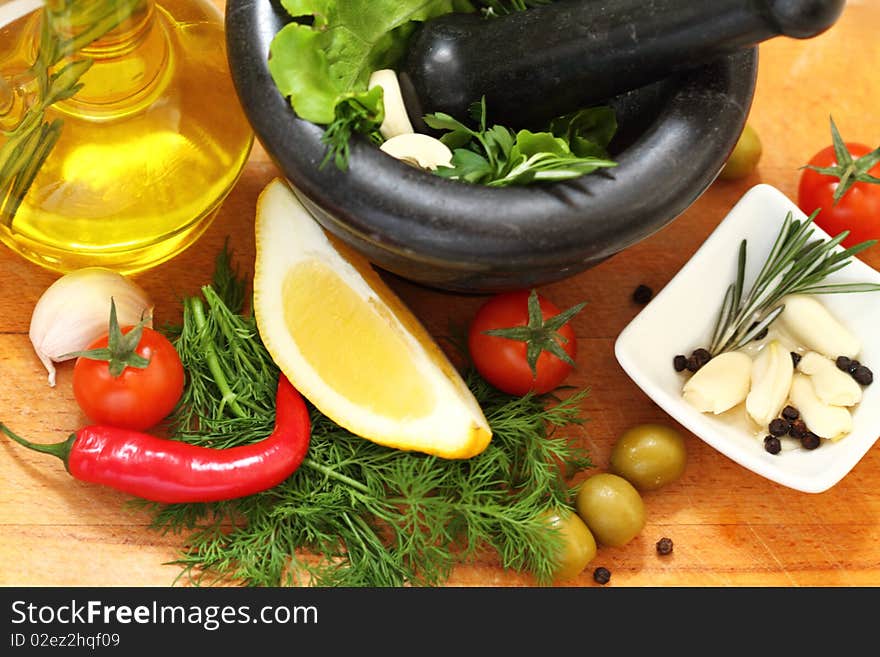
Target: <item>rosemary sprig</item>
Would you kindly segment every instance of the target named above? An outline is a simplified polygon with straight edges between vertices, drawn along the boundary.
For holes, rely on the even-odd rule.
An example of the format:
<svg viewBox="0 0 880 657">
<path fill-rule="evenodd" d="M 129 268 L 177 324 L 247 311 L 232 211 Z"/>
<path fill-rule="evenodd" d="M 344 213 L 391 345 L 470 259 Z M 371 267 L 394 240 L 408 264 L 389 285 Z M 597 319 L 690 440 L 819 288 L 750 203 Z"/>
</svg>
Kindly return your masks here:
<svg viewBox="0 0 880 657">
<path fill-rule="evenodd" d="M 46 120 L 46 113 L 52 105 L 75 95 L 82 87 L 80 80 L 93 63 L 89 58 L 74 59 L 53 71 L 65 58 L 71 57 L 124 21 L 143 0 L 105 0 L 98 2 L 79 0 L 65 0 L 42 8 L 38 53 L 26 76 L 36 87 L 35 101 L 23 115 L 16 128 L 3 133 L 5 141 L 0 149 L 0 224 L 10 227 L 18 209 L 42 166 L 52 151 L 61 134 L 63 123 L 62 119 Z M 62 36 L 67 28 L 72 28 L 72 36 Z"/>
<path fill-rule="evenodd" d="M 566 476 L 592 465 L 585 450 L 575 445 L 563 430 L 582 423 L 578 407 L 587 393 L 585 389 L 551 405 L 546 398 L 505 396 L 471 372 L 467 378 L 493 429 L 493 442 L 480 456 L 465 460 L 451 460 L 386 448 L 349 433 L 312 408 L 312 433 L 308 456 L 302 467 L 280 486 L 253 496 L 216 504 L 162 506 L 145 503 L 154 513 L 153 527 L 165 531 L 191 531 L 179 561 L 180 576 L 200 585 L 231 581 L 248 585 L 389 586 L 442 584 L 456 565 L 494 553 L 503 567 L 533 574 L 538 582 L 548 583 L 561 538 L 546 525 L 541 513 L 571 507 L 573 492 Z M 175 439 L 222 447 L 261 439 L 272 430 L 278 369 L 260 341 L 253 317 L 232 311 L 216 291 L 237 288 L 227 280 L 234 270 L 222 264 L 200 299 L 186 299 L 183 325 L 176 332 L 175 343 L 189 374 L 188 385 L 169 432 Z"/>
<path fill-rule="evenodd" d="M 713 356 L 742 347 L 769 326 L 785 308 L 780 303 L 785 296 L 792 294 L 824 294 L 880 291 L 880 285 L 867 283 L 821 284 L 825 278 L 849 264 L 852 256 L 875 244 L 876 240 L 865 241 L 843 250 L 836 249 L 850 232 L 844 231 L 829 240 L 810 240 L 813 233 L 811 226 L 819 211 L 817 210 L 804 221 L 794 220 L 791 212 L 787 213 L 769 254 L 750 289 L 744 294 L 745 271 L 747 256 L 747 242 L 744 238 L 739 245 L 736 279 L 726 291 L 714 328 L 709 351 Z"/>
</svg>

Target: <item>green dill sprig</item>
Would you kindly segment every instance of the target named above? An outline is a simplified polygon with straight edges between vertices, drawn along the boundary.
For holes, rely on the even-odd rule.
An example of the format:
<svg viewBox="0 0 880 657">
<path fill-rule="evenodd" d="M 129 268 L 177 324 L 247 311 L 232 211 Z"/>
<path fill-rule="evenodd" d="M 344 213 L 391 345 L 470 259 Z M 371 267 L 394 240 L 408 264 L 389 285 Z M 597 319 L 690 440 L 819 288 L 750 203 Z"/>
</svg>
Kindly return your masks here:
<svg viewBox="0 0 880 657">
<path fill-rule="evenodd" d="M 877 240 L 869 240 L 839 251 L 837 246 L 850 234 L 846 230 L 828 240 L 810 239 L 813 233 L 811 226 L 819 211 L 817 210 L 804 221 L 794 220 L 791 211 L 787 214 L 769 254 L 750 289 L 746 292 L 744 288 L 747 253 L 747 240 L 741 241 L 738 253 L 736 278 L 726 291 L 715 325 L 709 351 L 714 356 L 724 352 L 739 349 L 768 327 L 784 311 L 783 298 L 791 294 L 824 294 L 880 291 L 880 285 L 867 283 L 822 284 L 826 277 L 848 265 L 854 255 L 875 244 Z"/>
<path fill-rule="evenodd" d="M 325 127 L 321 140 L 326 149 L 324 158 L 318 168 L 322 168 L 332 160 L 337 168 L 343 171 L 347 170 L 349 161 L 351 137 L 355 134 L 363 135 L 376 146 L 380 145 L 383 139 L 378 130 L 384 119 L 385 113 L 383 100 L 384 94 L 381 86 L 377 85 L 363 93 L 351 94 L 336 104 L 334 121 Z"/>
<path fill-rule="evenodd" d="M 142 503 L 153 510 L 153 527 L 162 531 L 189 531 L 186 546 L 176 564 L 182 568 L 179 577 L 201 585 L 228 582 L 250 585 L 389 586 L 442 584 L 457 565 L 495 554 L 502 567 L 532 574 L 538 582 L 549 583 L 562 538 L 546 524 L 544 513 L 571 507 L 574 490 L 566 477 L 592 466 L 588 453 L 564 430 L 582 424 L 580 404 L 589 391 L 577 391 L 563 399 L 509 396 L 494 389 L 471 370 L 465 375 L 493 430 L 493 440 L 484 452 L 468 460 L 451 460 L 383 447 L 348 432 L 311 407 L 312 431 L 308 455 L 300 469 L 279 486 L 253 496 L 212 504 L 161 505 Z M 235 275 L 232 268 L 221 263 L 212 284 L 203 288 L 201 297 L 185 300 L 183 324 L 174 340 L 189 375 L 183 400 L 172 419 L 172 438 L 222 448 L 263 438 L 272 431 L 278 369 L 260 341 L 253 317 L 232 312 L 216 291 L 233 287 L 224 279 Z"/>
</svg>

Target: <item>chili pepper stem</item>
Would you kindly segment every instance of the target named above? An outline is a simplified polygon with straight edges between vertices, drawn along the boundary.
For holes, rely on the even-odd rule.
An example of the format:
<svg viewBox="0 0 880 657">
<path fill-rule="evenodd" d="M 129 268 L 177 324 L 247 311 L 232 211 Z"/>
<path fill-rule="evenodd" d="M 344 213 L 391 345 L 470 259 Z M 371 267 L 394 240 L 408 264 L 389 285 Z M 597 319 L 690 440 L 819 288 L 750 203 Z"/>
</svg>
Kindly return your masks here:
<svg viewBox="0 0 880 657">
<path fill-rule="evenodd" d="M 76 438 L 76 434 L 71 434 L 67 440 L 59 443 L 46 444 L 34 443 L 23 438 L 14 433 L 4 424 L 0 422 L 0 430 L 10 438 L 16 442 L 31 450 L 53 455 L 62 460 L 66 468 L 71 448 Z"/>
</svg>

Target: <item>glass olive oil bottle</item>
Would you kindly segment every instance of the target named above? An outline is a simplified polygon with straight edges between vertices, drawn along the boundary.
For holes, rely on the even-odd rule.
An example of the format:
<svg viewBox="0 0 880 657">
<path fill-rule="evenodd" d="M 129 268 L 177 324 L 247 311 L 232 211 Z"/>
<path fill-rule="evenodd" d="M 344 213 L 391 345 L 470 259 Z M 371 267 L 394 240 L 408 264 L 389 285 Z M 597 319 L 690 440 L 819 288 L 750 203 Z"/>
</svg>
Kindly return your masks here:
<svg viewBox="0 0 880 657">
<path fill-rule="evenodd" d="M 180 253 L 203 233 L 242 172 L 254 137 L 237 99 L 228 70 L 222 16 L 208 0 L 47 0 L 45 6 L 4 24 L 0 20 L 0 238 L 8 247 L 43 267 L 62 272 L 97 264 L 129 274 L 150 268 Z"/>
</svg>

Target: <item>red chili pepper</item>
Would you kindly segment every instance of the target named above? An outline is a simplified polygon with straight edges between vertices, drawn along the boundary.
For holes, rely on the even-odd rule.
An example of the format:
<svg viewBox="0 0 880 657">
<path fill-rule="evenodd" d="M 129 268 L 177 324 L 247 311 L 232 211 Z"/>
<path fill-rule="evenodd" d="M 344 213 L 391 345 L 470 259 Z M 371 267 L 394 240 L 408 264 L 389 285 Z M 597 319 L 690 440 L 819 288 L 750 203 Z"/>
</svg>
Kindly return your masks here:
<svg viewBox="0 0 880 657">
<path fill-rule="evenodd" d="M 224 449 L 215 449 L 161 438 L 131 430 L 99 425 L 87 426 L 72 434 L 66 442 L 52 444 L 34 444 L 16 435 L 0 422 L 0 430 L 25 447 L 61 458 L 70 474 L 79 480 L 105 485 L 141 498 L 162 503 L 207 502 L 237 498 L 263 491 L 283 481 L 299 467 L 308 449 L 311 428 L 308 410 L 300 394 L 282 374 L 277 388 L 275 428 L 270 436 L 256 443 Z"/>
</svg>

